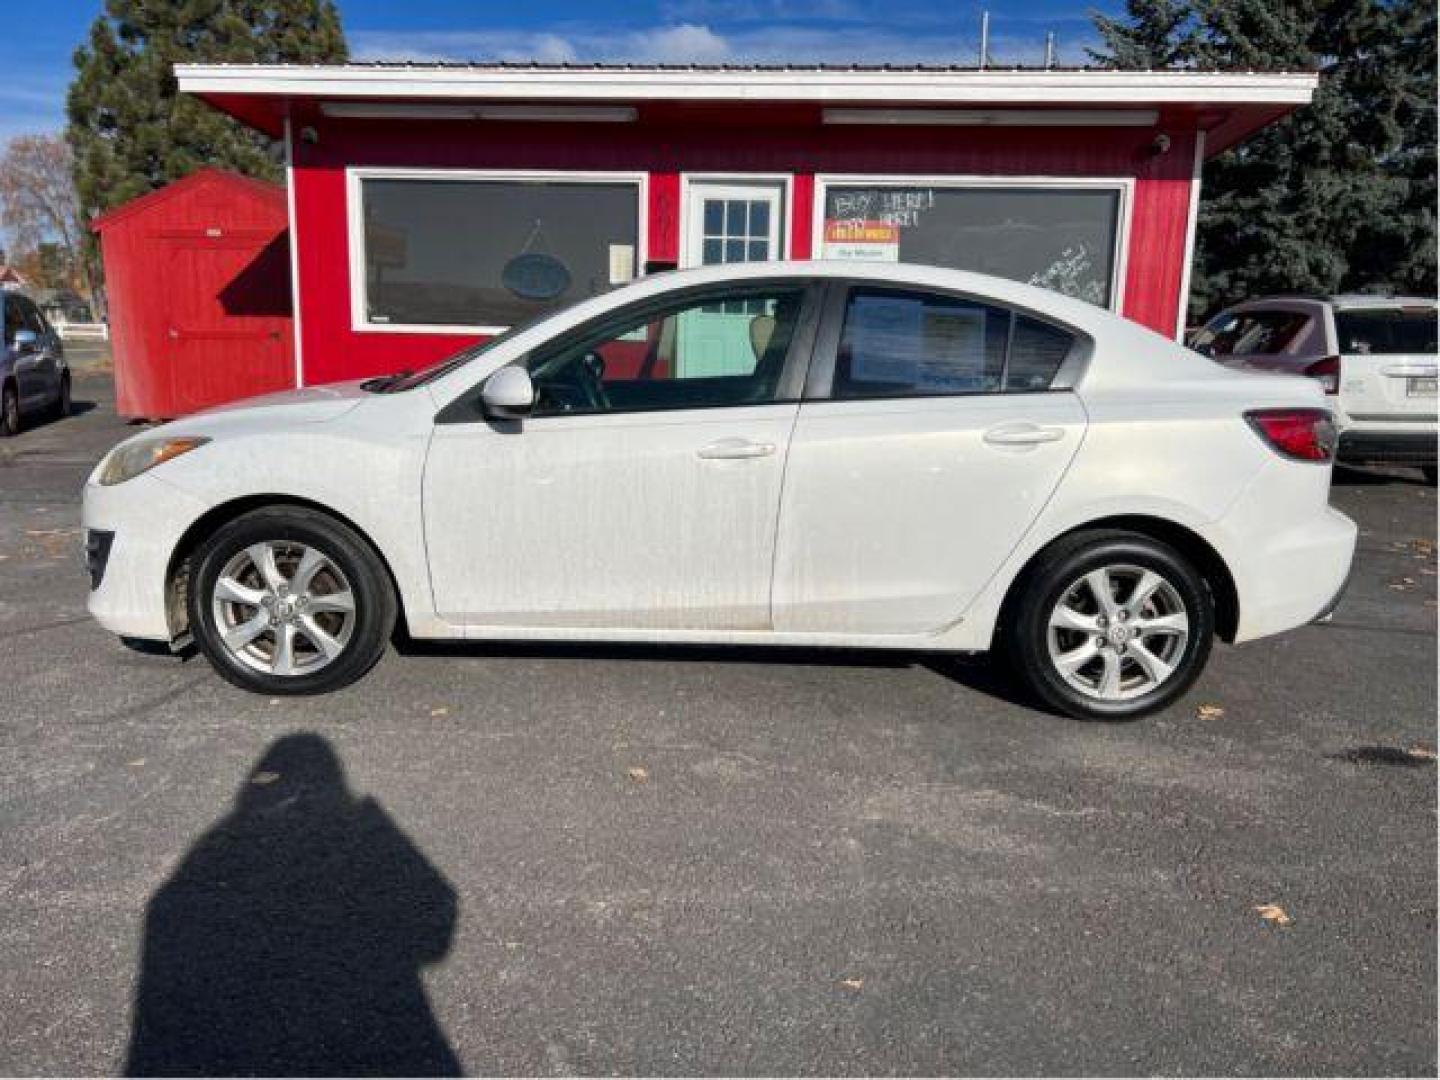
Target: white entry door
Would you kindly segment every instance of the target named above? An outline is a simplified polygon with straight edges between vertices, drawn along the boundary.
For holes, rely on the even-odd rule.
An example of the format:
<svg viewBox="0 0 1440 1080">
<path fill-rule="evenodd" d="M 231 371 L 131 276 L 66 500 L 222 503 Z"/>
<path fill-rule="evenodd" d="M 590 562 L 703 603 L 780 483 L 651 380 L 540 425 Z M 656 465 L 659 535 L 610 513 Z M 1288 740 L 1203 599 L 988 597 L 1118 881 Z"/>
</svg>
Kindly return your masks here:
<svg viewBox="0 0 1440 1080">
<path fill-rule="evenodd" d="M 748 181 L 692 181 L 688 186 L 684 263 L 686 267 L 782 259 L 783 185 L 780 181 Z M 725 363 L 744 363 L 755 317 L 761 314 L 758 301 L 739 300 L 687 312 L 677 327 L 684 344 L 678 353 L 685 358 L 686 368 L 676 373 L 682 377 L 707 377 L 740 374 L 727 368 Z"/>
</svg>

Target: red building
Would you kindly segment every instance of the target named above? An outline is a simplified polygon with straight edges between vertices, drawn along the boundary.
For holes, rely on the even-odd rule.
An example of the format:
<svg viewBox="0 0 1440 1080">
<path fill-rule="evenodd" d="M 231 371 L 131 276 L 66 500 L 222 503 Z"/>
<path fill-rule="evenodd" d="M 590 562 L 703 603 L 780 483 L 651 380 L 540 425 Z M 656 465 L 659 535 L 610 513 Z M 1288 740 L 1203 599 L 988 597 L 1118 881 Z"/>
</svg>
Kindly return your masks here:
<svg viewBox="0 0 1440 1080">
<path fill-rule="evenodd" d="M 179 66 L 179 87 L 283 142 L 289 161 L 298 381 L 316 383 L 427 365 L 476 338 L 655 269 L 715 262 L 783 258 L 900 259 L 999 274 L 1080 295 L 1171 336 L 1182 330 L 1201 162 L 1311 99 L 1314 74 L 984 70 L 936 68 L 720 67 L 354 64 L 341 66 Z"/>
<path fill-rule="evenodd" d="M 218 403 L 293 386 L 296 380 L 286 198 L 284 188 L 208 167 L 99 216 L 91 225 L 99 236 L 107 286 L 118 413 L 135 418 L 171 418 Z"/>
</svg>

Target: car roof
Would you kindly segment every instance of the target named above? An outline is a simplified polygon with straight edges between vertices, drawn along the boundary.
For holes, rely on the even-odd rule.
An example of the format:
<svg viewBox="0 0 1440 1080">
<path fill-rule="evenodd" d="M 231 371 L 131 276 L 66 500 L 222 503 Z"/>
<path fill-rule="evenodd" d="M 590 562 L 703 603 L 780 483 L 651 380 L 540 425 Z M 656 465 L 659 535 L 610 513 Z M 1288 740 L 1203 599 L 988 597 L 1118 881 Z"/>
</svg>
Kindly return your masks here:
<svg viewBox="0 0 1440 1080">
<path fill-rule="evenodd" d="M 1351 293 L 1347 294 L 1302 294 L 1265 296 L 1231 305 L 1223 310 L 1230 311 L 1263 310 L 1270 308 L 1292 308 L 1297 306 L 1328 305 L 1336 310 L 1410 308 L 1417 307 L 1437 307 L 1437 299 L 1433 297 L 1401 296 L 1378 294 Z"/>
</svg>

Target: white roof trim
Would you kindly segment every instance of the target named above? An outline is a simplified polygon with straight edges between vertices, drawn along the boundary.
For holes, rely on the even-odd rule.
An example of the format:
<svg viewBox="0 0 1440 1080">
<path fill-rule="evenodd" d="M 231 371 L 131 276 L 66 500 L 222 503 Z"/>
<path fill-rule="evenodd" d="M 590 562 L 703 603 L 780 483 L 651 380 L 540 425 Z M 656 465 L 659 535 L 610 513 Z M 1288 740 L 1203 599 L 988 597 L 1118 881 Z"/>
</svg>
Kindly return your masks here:
<svg viewBox="0 0 1440 1080">
<path fill-rule="evenodd" d="M 895 102 L 1149 106 L 1160 104 L 1307 105 L 1319 83 L 1314 73 L 1146 72 L 1119 71 L 753 70 L 694 69 L 654 70 L 464 67 L 415 64 L 397 67 L 179 64 L 175 69 L 180 91 L 195 94 L 236 94 L 346 98 L 645 101 L 650 100 L 710 101 Z"/>
</svg>

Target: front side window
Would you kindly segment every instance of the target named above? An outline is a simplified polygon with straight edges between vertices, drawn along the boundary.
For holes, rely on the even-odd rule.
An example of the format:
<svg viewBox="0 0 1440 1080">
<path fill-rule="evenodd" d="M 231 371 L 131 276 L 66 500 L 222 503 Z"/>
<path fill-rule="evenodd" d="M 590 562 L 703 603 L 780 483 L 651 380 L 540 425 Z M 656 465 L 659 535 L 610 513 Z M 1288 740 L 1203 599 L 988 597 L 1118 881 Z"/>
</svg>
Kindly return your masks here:
<svg viewBox="0 0 1440 1080">
<path fill-rule="evenodd" d="M 1010 392 L 1043 391 L 1050 387 L 1074 340 L 1073 335 L 1031 317 L 960 297 L 900 290 L 863 288 L 852 290 L 847 303 L 830 396 L 838 400 Z"/>
<path fill-rule="evenodd" d="M 1106 307 L 1114 305 L 1114 280 L 1122 197 L 1119 186 L 1073 187 L 878 185 L 844 183 L 825 186 L 822 258 L 862 261 L 902 261 L 990 274 L 1047 288 Z"/>
<path fill-rule="evenodd" d="M 807 292 L 803 286 L 762 286 L 713 291 L 639 312 L 620 313 L 553 346 L 541 346 L 524 361 L 537 390 L 533 416 L 716 407 L 767 404 L 780 400 L 781 380 Z"/>
<path fill-rule="evenodd" d="M 478 328 L 505 328 L 629 282 L 635 276 L 638 247 L 639 185 L 634 181 L 584 181 L 559 179 L 419 178 L 361 177 L 359 185 L 363 274 L 357 314 L 366 326 L 456 326 Z"/>
<path fill-rule="evenodd" d="M 0 305 L 3 305 L 4 317 L 4 342 L 6 346 L 12 346 L 17 332 L 23 327 L 19 305 L 14 299 L 6 299 L 0 296 Z"/>
<path fill-rule="evenodd" d="M 1434 355 L 1437 351 L 1437 316 L 1434 308 L 1413 309 L 1350 309 L 1335 312 L 1335 323 L 1340 352 L 1353 355 L 1388 355 L 1417 354 Z"/>
</svg>

